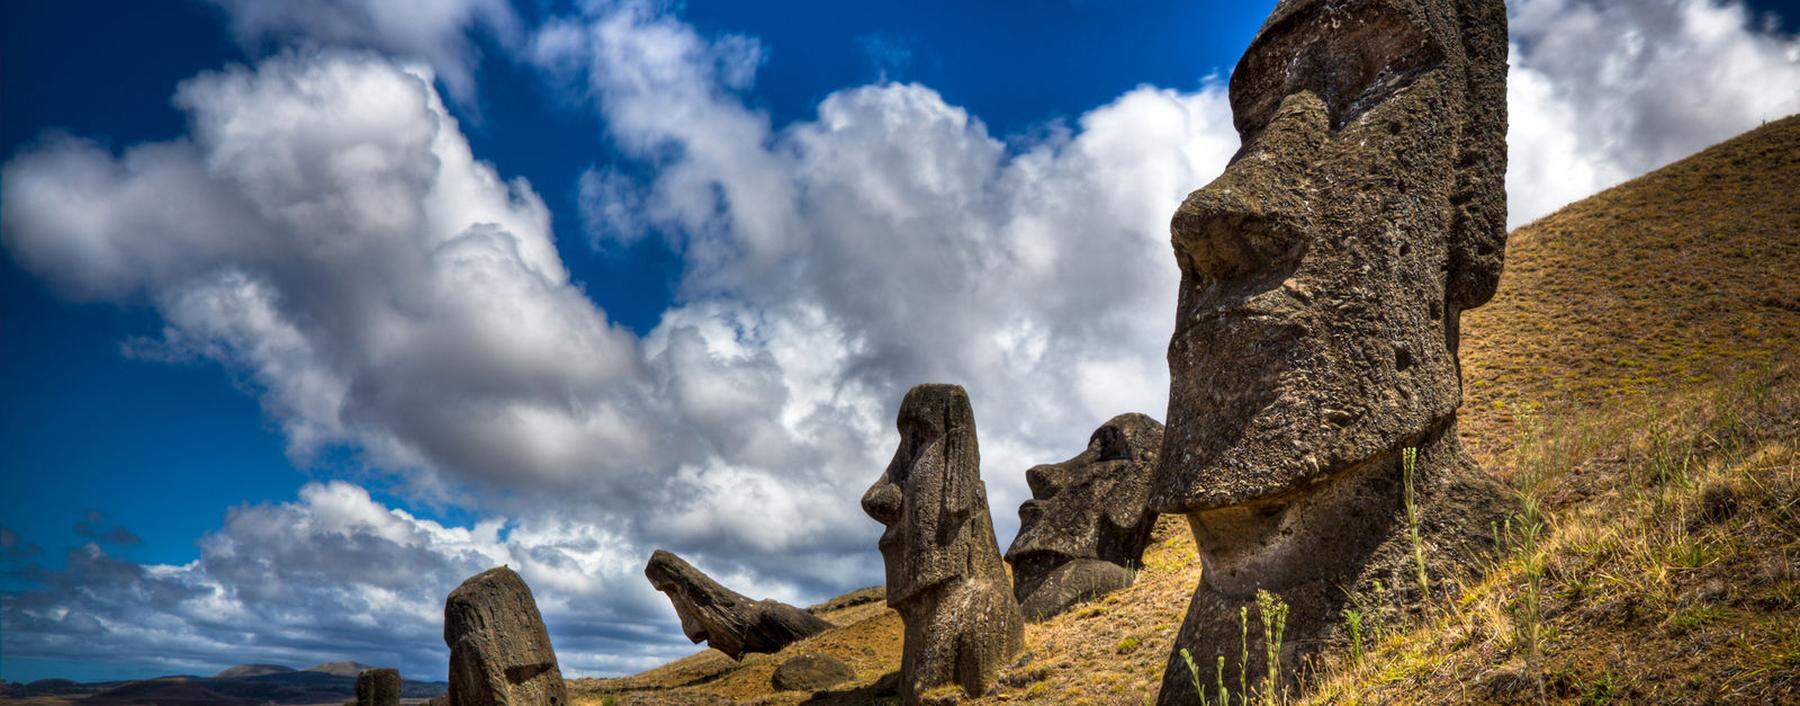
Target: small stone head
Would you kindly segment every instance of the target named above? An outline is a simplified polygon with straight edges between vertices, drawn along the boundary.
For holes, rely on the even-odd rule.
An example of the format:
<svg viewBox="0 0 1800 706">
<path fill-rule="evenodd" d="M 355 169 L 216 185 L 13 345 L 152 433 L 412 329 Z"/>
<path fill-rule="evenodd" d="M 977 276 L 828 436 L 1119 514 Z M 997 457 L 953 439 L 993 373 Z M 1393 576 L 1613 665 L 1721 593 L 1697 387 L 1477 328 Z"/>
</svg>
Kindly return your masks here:
<svg viewBox="0 0 1800 706">
<path fill-rule="evenodd" d="M 899 447 L 885 472 L 864 495 L 860 504 L 868 515 L 886 527 L 878 545 L 885 563 L 888 603 L 897 607 L 926 589 L 962 575 L 972 567 L 998 561 L 983 483 L 979 476 L 979 456 L 973 415 L 967 394 L 959 385 L 917 385 L 907 393 L 898 413 Z"/>
<path fill-rule="evenodd" d="M 1406 445 L 1455 412 L 1461 397 L 1457 350 L 1459 313 L 1486 302 L 1497 286 L 1504 242 L 1506 12 L 1502 0 L 1281 0 L 1235 69 L 1229 94 L 1242 146 L 1220 178 L 1189 195 L 1171 222 L 1172 245 L 1182 276 L 1176 325 L 1168 353 L 1172 380 L 1163 461 L 1152 486 L 1152 504 L 1158 511 L 1192 513 L 1279 496 Z"/>
<path fill-rule="evenodd" d="M 1020 529 L 1005 557 L 1014 566 L 1015 580 L 1024 585 L 1028 577 L 1075 559 L 1097 559 L 1126 566 L 1139 561 L 1157 516 L 1148 507 L 1149 480 L 1161 451 L 1163 426 L 1145 414 L 1131 413 L 1115 416 L 1093 432 L 1086 449 L 1066 462 L 1034 466 L 1025 473 L 1033 497 L 1020 506 Z"/>
</svg>

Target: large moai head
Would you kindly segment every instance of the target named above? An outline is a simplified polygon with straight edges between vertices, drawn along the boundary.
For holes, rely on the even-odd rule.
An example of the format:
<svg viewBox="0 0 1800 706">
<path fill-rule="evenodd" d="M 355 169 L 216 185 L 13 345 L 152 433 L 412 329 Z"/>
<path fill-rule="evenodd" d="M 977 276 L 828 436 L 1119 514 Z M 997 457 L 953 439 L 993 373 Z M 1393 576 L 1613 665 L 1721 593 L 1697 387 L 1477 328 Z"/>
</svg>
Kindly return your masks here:
<svg viewBox="0 0 1800 706">
<path fill-rule="evenodd" d="M 1505 9 L 1502 0 L 1281 0 L 1237 66 L 1230 81 L 1230 99 L 1242 146 L 1220 178 L 1188 196 L 1171 221 L 1172 247 L 1182 273 L 1176 326 L 1169 350 L 1171 392 L 1162 464 L 1152 485 L 1152 505 L 1160 512 L 1196 513 L 1281 496 L 1409 444 L 1453 415 L 1461 399 L 1456 337 L 1460 311 L 1485 303 L 1498 285 L 1505 234 Z"/>
<path fill-rule="evenodd" d="M 952 579 L 1004 575 L 992 527 L 984 485 L 979 474 L 979 454 L 973 413 L 966 392 L 957 385 L 919 385 L 908 391 L 900 407 L 897 424 L 902 440 L 886 471 L 865 494 L 861 504 L 868 515 L 886 527 L 878 545 L 885 563 L 888 604 L 902 606 L 925 590 Z"/>
<path fill-rule="evenodd" d="M 1163 428 L 1156 420 L 1139 413 L 1126 413 L 1112 418 L 1093 432 L 1085 450 L 1065 462 L 1032 466 L 1025 475 L 1033 496 L 1019 507 L 1020 529 L 1005 556 L 1014 569 L 1015 592 L 1028 620 L 1037 620 L 1064 609 L 1073 601 L 1123 586 L 1141 559 L 1157 516 L 1148 506 L 1150 479 L 1161 452 Z M 1042 588 L 1061 595 L 1034 598 Z M 1088 576 L 1063 576 L 1072 571 Z"/>
</svg>

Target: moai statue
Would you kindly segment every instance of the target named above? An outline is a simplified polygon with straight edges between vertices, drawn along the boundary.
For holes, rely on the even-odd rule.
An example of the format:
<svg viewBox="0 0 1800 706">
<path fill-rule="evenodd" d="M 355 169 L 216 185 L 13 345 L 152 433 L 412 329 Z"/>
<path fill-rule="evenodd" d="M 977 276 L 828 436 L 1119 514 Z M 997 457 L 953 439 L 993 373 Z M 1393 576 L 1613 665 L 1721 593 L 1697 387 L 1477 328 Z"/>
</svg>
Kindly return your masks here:
<svg viewBox="0 0 1800 706">
<path fill-rule="evenodd" d="M 368 669 L 359 673 L 354 686 L 357 706 L 399 706 L 402 693 L 402 679 L 396 669 Z"/>
<path fill-rule="evenodd" d="M 1162 447 L 1163 426 L 1144 414 L 1130 413 L 1116 416 L 1092 433 L 1086 450 L 1063 463 L 1034 466 L 1026 474 L 1033 498 L 1020 506 L 1020 529 L 1005 556 L 1013 568 L 1014 593 L 1026 621 L 1042 621 L 1080 602 L 1130 585 L 1158 516 L 1148 506 L 1149 483 Z"/>
<path fill-rule="evenodd" d="M 832 624 L 796 607 L 772 600 L 752 600 L 721 585 L 673 553 L 657 549 L 644 571 L 654 587 L 669 597 L 678 615 L 685 635 L 696 644 L 703 642 L 735 659 L 747 652 L 774 653 L 791 643 L 830 629 Z"/>
<path fill-rule="evenodd" d="M 886 527 L 878 545 L 885 563 L 887 603 L 899 612 L 905 626 L 900 688 L 903 702 L 915 705 L 928 690 L 944 685 L 958 685 L 968 696 L 981 696 L 993 683 L 1000 668 L 1023 648 L 1023 623 L 996 542 L 979 465 L 976 431 L 968 395 L 956 385 L 919 385 L 907 392 L 898 415 L 900 446 L 886 471 L 861 499 L 865 512 Z"/>
<path fill-rule="evenodd" d="M 1372 606 L 1376 580 L 1400 610 L 1422 599 L 1404 508 L 1403 451 L 1416 447 L 1416 495 L 1429 583 L 1475 567 L 1492 542 L 1490 525 L 1510 510 L 1506 495 L 1460 449 L 1454 429 L 1461 391 L 1457 354 L 1459 314 L 1490 299 L 1499 281 L 1505 236 L 1506 10 L 1502 0 L 1281 0 L 1238 64 L 1230 80 L 1230 99 L 1242 146 L 1220 178 L 1189 195 L 1171 220 L 1172 247 L 1181 272 L 1177 319 L 1169 350 L 1171 389 L 1162 460 L 1150 489 L 1153 510 L 1187 516 L 1205 569 L 1165 670 L 1160 704 L 1197 703 L 1180 649 L 1205 666 L 1222 654 L 1235 675 L 1240 647 L 1240 609 L 1249 606 L 1251 676 L 1268 669 L 1254 594 L 1262 588 L 1290 605 L 1279 662 L 1289 689 L 1319 649 L 1343 638 L 1340 610 L 1351 602 Z"/>
<path fill-rule="evenodd" d="M 564 706 L 569 703 L 566 688 L 544 625 L 528 585 L 510 568 L 501 566 L 471 577 L 450 593 L 445 605 L 444 638 L 450 650 L 448 705 L 453 706 Z"/>
</svg>

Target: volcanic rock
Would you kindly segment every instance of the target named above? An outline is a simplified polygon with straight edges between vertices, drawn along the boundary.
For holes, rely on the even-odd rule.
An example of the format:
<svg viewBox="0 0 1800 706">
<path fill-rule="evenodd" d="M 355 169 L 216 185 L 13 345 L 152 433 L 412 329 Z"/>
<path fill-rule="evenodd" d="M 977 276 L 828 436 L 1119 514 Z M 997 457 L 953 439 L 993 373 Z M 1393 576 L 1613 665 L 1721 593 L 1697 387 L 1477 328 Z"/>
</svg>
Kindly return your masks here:
<svg viewBox="0 0 1800 706">
<path fill-rule="evenodd" d="M 703 642 L 735 659 L 747 652 L 774 653 L 791 643 L 831 628 L 832 624 L 796 607 L 772 600 L 754 600 L 726 588 L 673 553 L 657 549 L 644 571 L 654 587 L 668 596 L 676 611 L 686 636 L 696 644 Z"/>
<path fill-rule="evenodd" d="M 1371 588 L 1380 581 L 1398 610 L 1423 598 L 1408 538 L 1404 451 L 1417 448 L 1413 476 L 1430 581 L 1475 567 L 1491 543 L 1489 527 L 1510 508 L 1500 487 L 1477 468 L 1456 442 L 1455 424 L 1461 393 L 1457 354 L 1460 313 L 1488 301 L 1498 283 L 1505 240 L 1506 10 L 1502 0 L 1281 0 L 1231 75 L 1230 100 L 1242 146 L 1220 178 L 1189 195 L 1172 218 L 1170 239 L 1182 275 L 1170 353 L 1171 390 L 1162 457 L 1150 487 L 1153 510 L 1185 514 L 1197 540 L 1204 571 L 1164 673 L 1160 704 L 1188 704 L 1197 701 L 1181 650 L 1203 666 L 1224 655 L 1228 674 L 1238 669 L 1241 609 L 1257 624 L 1256 591 L 1277 593 L 1290 605 L 1280 660 L 1289 685 L 1312 655 L 1341 638 L 1341 608 L 1372 603 Z M 1248 672 L 1265 673 L 1259 624 L 1250 631 Z"/>
<path fill-rule="evenodd" d="M 444 638 L 450 652 L 448 703 L 452 706 L 544 705 L 561 706 L 568 704 L 566 688 L 544 624 L 529 588 L 521 578 L 507 566 L 491 569 L 466 580 L 448 596 L 445 607 Z"/>
<path fill-rule="evenodd" d="M 402 695 L 402 679 L 396 669 L 368 669 L 359 674 L 355 683 L 356 701 L 357 706 L 398 706 Z"/>
<path fill-rule="evenodd" d="M 777 667 L 771 676 L 771 685 L 777 691 L 797 691 L 814 692 L 854 679 L 854 670 L 841 660 L 825 655 L 807 653 L 791 658 Z"/>
<path fill-rule="evenodd" d="M 878 545 L 885 563 L 887 603 L 898 611 L 905 627 L 899 695 L 906 704 L 918 704 L 933 687 L 956 685 L 971 698 L 986 693 L 999 671 L 1023 646 L 1023 624 L 995 539 L 984 486 L 979 474 L 979 454 L 972 410 L 966 392 L 956 385 L 920 385 L 909 390 L 899 410 L 900 446 L 886 471 L 861 499 L 865 512 L 886 527 Z"/>
<path fill-rule="evenodd" d="M 1014 592 L 1026 621 L 1041 621 L 1077 603 L 1131 584 L 1157 517 L 1148 505 L 1149 479 L 1161 452 L 1163 426 L 1144 414 L 1128 413 L 1110 419 L 1092 434 L 1086 450 L 1065 462 L 1035 466 L 1026 472 L 1033 498 L 1020 506 L 1020 530 L 1005 556 L 1013 568 Z"/>
</svg>

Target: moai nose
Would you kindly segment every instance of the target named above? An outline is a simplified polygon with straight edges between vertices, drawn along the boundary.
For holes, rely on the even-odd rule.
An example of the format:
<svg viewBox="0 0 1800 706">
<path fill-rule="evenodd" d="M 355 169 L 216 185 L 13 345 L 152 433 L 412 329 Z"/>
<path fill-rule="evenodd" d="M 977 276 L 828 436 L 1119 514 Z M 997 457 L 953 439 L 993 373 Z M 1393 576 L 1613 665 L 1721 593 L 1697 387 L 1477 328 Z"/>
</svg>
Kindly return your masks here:
<svg viewBox="0 0 1800 706">
<path fill-rule="evenodd" d="M 884 525 L 892 525 L 900 519 L 903 500 L 901 489 L 895 484 L 884 479 L 866 492 L 861 501 L 862 507 L 867 515 Z"/>
</svg>

